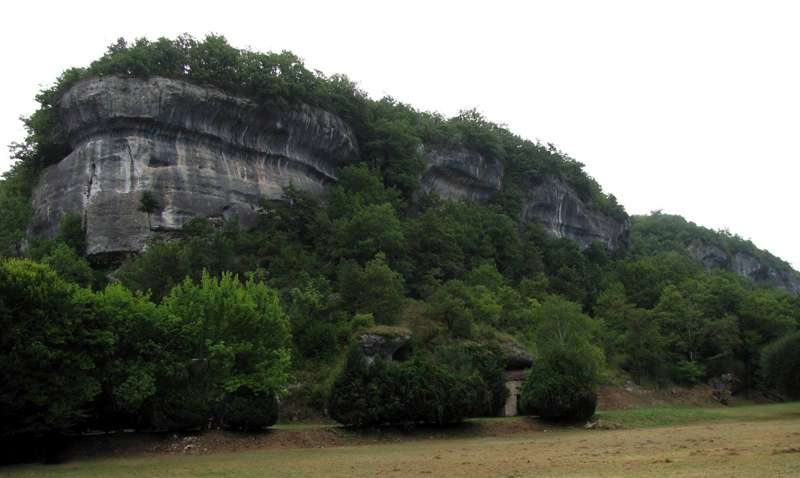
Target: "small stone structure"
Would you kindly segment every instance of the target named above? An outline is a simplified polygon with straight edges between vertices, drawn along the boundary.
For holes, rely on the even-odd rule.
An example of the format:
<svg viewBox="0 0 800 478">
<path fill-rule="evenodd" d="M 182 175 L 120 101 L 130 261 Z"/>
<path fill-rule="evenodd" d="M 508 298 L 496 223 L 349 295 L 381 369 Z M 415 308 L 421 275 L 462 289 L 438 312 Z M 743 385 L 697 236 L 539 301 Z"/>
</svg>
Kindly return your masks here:
<svg viewBox="0 0 800 478">
<path fill-rule="evenodd" d="M 506 380 L 505 384 L 509 394 L 502 411 L 502 416 L 515 416 L 519 414 L 519 400 L 522 386 L 527 370 L 533 365 L 533 358 L 524 346 L 516 341 L 510 338 L 501 342 L 500 344 L 506 369 Z"/>
</svg>

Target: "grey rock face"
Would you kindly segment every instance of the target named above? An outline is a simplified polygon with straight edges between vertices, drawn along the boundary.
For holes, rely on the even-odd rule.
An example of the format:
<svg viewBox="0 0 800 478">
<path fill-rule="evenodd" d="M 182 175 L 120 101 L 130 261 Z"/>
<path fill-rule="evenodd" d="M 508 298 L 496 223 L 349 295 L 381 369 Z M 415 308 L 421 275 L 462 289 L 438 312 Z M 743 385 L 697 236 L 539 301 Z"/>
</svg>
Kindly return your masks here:
<svg viewBox="0 0 800 478">
<path fill-rule="evenodd" d="M 358 150 L 352 130 L 339 118 L 329 112 L 303 105 L 288 111 L 266 109 L 249 100 L 185 82 L 157 77 L 147 79 L 108 77 L 83 80 L 66 92 L 59 102 L 62 125 L 74 151 L 44 171 L 33 196 L 35 215 L 29 231 L 34 235 L 53 236 L 64 213 L 80 213 L 86 226 L 88 255 L 141 251 L 152 234 L 180 230 L 185 222 L 195 217 L 220 218 L 238 217 L 245 228 L 254 222 L 261 199 L 278 199 L 287 185 L 322 196 L 328 183 L 336 180 L 337 165 L 357 157 Z M 575 240 L 584 247 L 597 240 L 614 249 L 624 243 L 628 227 L 627 221 L 615 220 L 593 210 L 564 181 L 542 178 L 527 185 L 522 220 L 541 222 L 550 233 Z M 424 152 L 426 167 L 421 181 L 423 191 L 434 192 L 447 199 L 486 201 L 502 189 L 504 170 L 498 160 L 467 149 L 444 150 L 430 149 Z M 142 192 L 151 191 L 162 207 L 149 217 L 138 209 Z"/>
<path fill-rule="evenodd" d="M 87 232 L 88 254 L 140 251 L 153 231 L 179 230 L 187 220 L 196 217 L 238 217 L 244 225 L 252 222 L 261 199 L 280 199 L 284 187 L 291 184 L 302 190 L 322 195 L 326 184 L 336 179 L 337 164 L 358 154 L 355 138 L 349 127 L 333 114 L 305 105 L 289 111 L 267 110 L 246 99 L 229 95 L 215 89 L 163 78 L 138 79 L 134 78 L 105 77 L 85 80 L 72 87 L 59 101 L 62 125 L 74 150 L 66 158 L 45 170 L 34 193 L 35 216 L 31 229 L 32 234 L 54 235 L 63 214 L 73 212 L 83 215 Z M 163 207 L 149 218 L 138 209 L 142 191 L 151 191 Z"/>
<path fill-rule="evenodd" d="M 579 198 L 578 194 L 562 180 L 549 177 L 529 180 L 525 187 L 522 220 L 540 222 L 549 233 L 557 237 L 564 237 L 575 240 L 583 249 L 595 241 L 599 241 L 612 250 L 625 244 L 630 226 L 629 221 L 615 219 L 593 209 Z M 445 199 L 486 201 L 502 189 L 504 171 L 501 162 L 470 150 L 429 150 L 424 155 L 426 169 L 421 180 L 423 191 L 434 192 Z"/>
<path fill-rule="evenodd" d="M 502 189 L 503 169 L 499 161 L 493 158 L 489 158 L 474 151 L 461 149 L 448 151 L 436 150 L 427 151 L 424 155 L 426 166 L 421 182 L 423 192 L 434 192 L 441 197 L 451 199 L 464 199 L 480 201 L 486 201 L 495 193 Z"/>
<path fill-rule="evenodd" d="M 630 226 L 629 219 L 616 219 L 593 209 L 579 197 L 576 191 L 561 179 L 550 177 L 530 179 L 525 188 L 525 194 L 522 212 L 522 220 L 540 222 L 548 232 L 557 237 L 566 237 L 576 242 L 583 248 L 587 247 L 593 242 L 598 241 L 604 244 L 610 249 L 615 249 L 626 244 Z"/>
<path fill-rule="evenodd" d="M 358 336 L 357 341 L 365 356 L 370 365 L 378 358 L 388 361 L 397 360 L 401 361 L 407 359 L 405 352 L 409 351 L 412 335 L 410 331 L 406 329 L 398 327 L 384 327 L 371 328 Z"/>
<path fill-rule="evenodd" d="M 533 364 L 533 357 L 527 349 L 526 347 L 511 338 L 500 341 L 500 346 L 505 364 L 506 370 L 522 370 L 530 368 Z"/>
<path fill-rule="evenodd" d="M 704 265 L 705 269 L 725 269 L 735 273 L 757 284 L 771 286 L 796 294 L 800 294 L 800 274 L 790 269 L 780 270 L 768 264 L 763 263 L 756 257 L 745 252 L 739 251 L 730 254 L 716 245 L 699 242 L 694 242 L 687 247 L 693 257 Z"/>
<path fill-rule="evenodd" d="M 695 259 L 702 263 L 704 267 L 708 269 L 715 268 L 727 268 L 729 263 L 729 259 L 726 252 L 720 248 L 714 245 L 701 243 L 693 243 L 688 246 L 689 251 Z"/>
</svg>

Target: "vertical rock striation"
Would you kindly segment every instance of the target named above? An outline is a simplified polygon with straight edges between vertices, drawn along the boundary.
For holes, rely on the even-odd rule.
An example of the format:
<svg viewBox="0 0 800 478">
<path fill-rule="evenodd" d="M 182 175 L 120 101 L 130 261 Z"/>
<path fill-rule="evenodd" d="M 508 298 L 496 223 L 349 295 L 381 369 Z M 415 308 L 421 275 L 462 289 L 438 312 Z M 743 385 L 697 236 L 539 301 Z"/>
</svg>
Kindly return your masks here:
<svg viewBox="0 0 800 478">
<path fill-rule="evenodd" d="M 177 230 L 192 217 L 238 217 L 245 224 L 252 222 L 261 199 L 278 199 L 289 184 L 306 191 L 322 195 L 326 184 L 336 179 L 337 165 L 358 155 L 354 135 L 348 126 L 334 114 L 304 105 L 289 110 L 265 109 L 246 99 L 233 96 L 212 88 L 196 86 L 182 81 L 155 77 L 149 79 L 105 77 L 81 81 L 64 94 L 59 105 L 62 123 L 73 150 L 67 157 L 44 171 L 34 194 L 35 218 L 31 227 L 32 234 L 54 235 L 63 214 L 73 212 L 83 216 L 86 229 L 88 255 L 141 250 L 153 231 Z M 161 204 L 160 210 L 153 214 L 149 226 L 146 215 L 138 210 L 142 191 L 151 191 Z"/>
</svg>

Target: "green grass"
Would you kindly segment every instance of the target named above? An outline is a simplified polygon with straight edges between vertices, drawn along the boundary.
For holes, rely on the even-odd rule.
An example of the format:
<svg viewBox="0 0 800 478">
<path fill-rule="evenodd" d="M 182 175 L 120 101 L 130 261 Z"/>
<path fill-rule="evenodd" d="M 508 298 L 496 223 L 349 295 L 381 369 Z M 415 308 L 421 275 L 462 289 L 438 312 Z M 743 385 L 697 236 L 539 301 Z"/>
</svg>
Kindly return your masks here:
<svg viewBox="0 0 800 478">
<path fill-rule="evenodd" d="M 649 408 L 597 412 L 597 417 L 600 421 L 620 426 L 624 428 L 645 428 L 683 425 L 702 422 L 725 420 L 757 420 L 791 416 L 800 417 L 800 402 L 792 402 L 776 404 L 739 406 L 735 407 L 703 408 L 682 406 L 665 406 Z"/>
<path fill-rule="evenodd" d="M 486 436 L 471 435 L 448 439 L 429 438 L 403 439 L 351 446 L 306 448 L 273 448 L 202 455 L 168 455 L 117 457 L 78 460 L 58 465 L 31 464 L 0 468 L 0 477 L 21 478 L 51 477 L 58 478 L 104 478 L 108 477 L 169 478 L 209 477 L 246 478 L 254 477 L 346 478 L 427 476 L 468 477 L 522 477 L 627 476 L 651 478 L 667 476 L 745 477 L 800 476 L 800 402 L 782 404 L 712 408 L 666 407 L 600 412 L 600 420 L 621 424 L 626 429 L 613 431 L 584 430 L 576 427 L 547 426 L 547 430 L 504 434 L 503 420 L 512 424 L 520 418 L 474 420 L 476 426 L 493 424 L 496 435 Z M 319 426 L 324 424 L 286 424 L 291 429 Z"/>
</svg>

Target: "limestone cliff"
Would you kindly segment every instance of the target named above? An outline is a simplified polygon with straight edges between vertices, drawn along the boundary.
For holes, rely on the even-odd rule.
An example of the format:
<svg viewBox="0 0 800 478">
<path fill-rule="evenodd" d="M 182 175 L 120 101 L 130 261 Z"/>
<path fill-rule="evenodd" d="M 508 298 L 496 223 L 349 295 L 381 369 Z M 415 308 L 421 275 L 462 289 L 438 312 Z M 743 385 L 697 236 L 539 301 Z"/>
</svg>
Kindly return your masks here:
<svg viewBox="0 0 800 478">
<path fill-rule="evenodd" d="M 503 169 L 499 161 L 476 152 L 465 149 L 448 150 L 432 149 L 424 154 L 426 168 L 421 181 L 423 192 L 434 192 L 440 196 L 451 199 L 465 199 L 481 201 L 486 201 L 495 193 L 502 189 Z"/>
<path fill-rule="evenodd" d="M 252 101 L 211 88 L 159 77 L 145 79 L 110 76 L 83 80 L 70 88 L 57 103 L 62 127 L 73 151 L 57 163 L 44 170 L 33 196 L 35 215 L 29 231 L 35 235 L 53 236 L 64 213 L 80 213 L 87 232 L 87 254 L 94 255 L 142 250 L 151 234 L 178 230 L 193 217 L 226 218 L 236 216 L 245 227 L 254 221 L 261 200 L 279 198 L 288 184 L 320 196 L 328 183 L 336 180 L 339 165 L 359 157 L 357 143 L 352 129 L 334 114 L 302 104 L 288 109 L 263 108 Z M 584 247 L 597 240 L 613 249 L 624 243 L 628 222 L 607 217 L 582 200 L 566 182 L 547 177 L 525 183 L 522 220 L 538 221 L 554 236 L 571 238 Z M 504 168 L 499 160 L 465 148 L 444 149 L 431 147 L 424 150 L 425 169 L 421 179 L 422 191 L 434 192 L 447 199 L 487 201 L 503 188 Z M 151 191 L 161 207 L 149 216 L 138 209 L 143 191 Z"/>
<path fill-rule="evenodd" d="M 68 211 L 83 215 L 87 234 L 87 254 L 141 250 L 153 231 L 175 230 L 192 217 L 226 217 L 236 215 L 245 224 L 252 221 L 261 199 L 279 198 L 284 187 L 291 184 L 300 189 L 320 194 L 326 184 L 336 179 L 337 164 L 358 155 L 356 142 L 349 127 L 332 113 L 302 105 L 288 111 L 265 109 L 246 99 L 229 95 L 215 89 L 163 78 L 144 79 L 106 77 L 85 80 L 75 85 L 60 99 L 59 108 L 62 124 L 73 150 L 66 158 L 45 170 L 34 193 L 35 218 L 31 228 L 31 233 L 50 235 L 57 229 L 60 217 Z M 138 210 L 142 191 L 152 191 L 162 207 L 149 218 Z"/>
<path fill-rule="evenodd" d="M 521 215 L 523 221 L 539 222 L 552 236 L 569 238 L 584 248 L 597 241 L 613 250 L 626 244 L 630 224 L 627 219 L 615 218 L 599 211 L 591 204 L 581 199 L 576 191 L 563 180 L 549 176 L 539 176 L 526 179 L 523 185 L 523 204 Z M 433 149 L 424 154 L 426 169 L 422 179 L 422 189 L 427 192 L 434 192 L 446 199 L 459 200 L 463 199 L 486 201 L 502 189 L 504 172 L 502 164 L 494 159 L 473 151 L 462 149 L 449 150 Z"/>
<path fill-rule="evenodd" d="M 547 176 L 528 179 L 524 188 L 524 200 L 522 214 L 522 220 L 540 222 L 548 232 L 557 237 L 564 237 L 574 240 L 584 249 L 594 242 L 600 242 L 610 249 L 615 249 L 626 245 L 630 224 L 628 218 L 616 218 L 603 213 L 594 208 L 592 204 L 582 200 L 576 191 L 562 179 Z"/>
<path fill-rule="evenodd" d="M 757 284 L 776 287 L 795 294 L 800 294 L 800 274 L 793 270 L 788 265 L 778 264 L 773 260 L 764 260 L 744 250 L 728 252 L 716 245 L 700 241 L 696 241 L 688 245 L 688 250 L 693 257 L 704 265 L 707 270 L 716 268 L 729 270 Z"/>
</svg>

